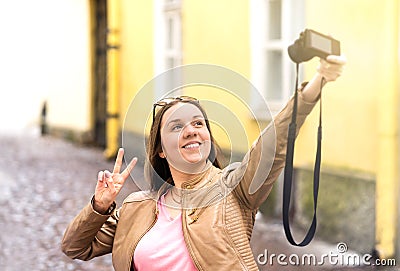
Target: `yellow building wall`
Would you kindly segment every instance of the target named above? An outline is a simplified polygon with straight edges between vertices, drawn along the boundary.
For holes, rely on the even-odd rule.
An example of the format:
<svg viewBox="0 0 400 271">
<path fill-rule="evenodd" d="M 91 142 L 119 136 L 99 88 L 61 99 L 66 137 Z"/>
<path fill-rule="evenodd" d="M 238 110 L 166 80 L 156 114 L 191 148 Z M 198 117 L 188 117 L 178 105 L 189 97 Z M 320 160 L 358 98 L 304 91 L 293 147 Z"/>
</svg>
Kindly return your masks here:
<svg viewBox="0 0 400 271">
<path fill-rule="evenodd" d="M 387 2 L 384 12 L 386 16 L 386 23 L 385 27 L 381 29 L 382 35 L 386 41 L 382 49 L 389 53 L 382 55 L 380 75 L 383 81 L 381 89 L 386 90 L 380 93 L 378 101 L 379 107 L 378 115 L 379 119 L 378 131 L 379 133 L 379 143 L 377 185 L 377 206 L 376 221 L 377 229 L 376 236 L 378 245 L 377 248 L 381 253 L 383 257 L 393 256 L 395 252 L 395 243 L 398 242 L 397 229 L 398 219 L 399 179 L 400 175 L 399 162 L 399 117 L 398 113 L 399 103 L 399 92 L 400 88 L 399 79 L 400 70 L 399 63 L 399 48 L 400 19 L 399 21 L 400 2 L 392 0 Z"/>
<path fill-rule="evenodd" d="M 250 77 L 249 1 L 231 1 L 225 0 L 215 1 L 207 0 L 205 1 L 182 1 L 181 13 L 182 17 L 182 65 L 190 64 L 203 63 L 218 65 L 238 73 L 246 78 Z M 154 71 L 154 26 L 154 1 L 141 1 L 121 0 L 121 29 L 120 68 L 121 72 L 120 89 L 121 127 L 138 134 L 143 134 L 142 122 L 124 122 L 124 114 L 128 111 L 130 103 L 141 88 L 156 75 Z M 184 94 L 202 98 L 208 98 L 217 101 L 223 101 L 239 118 L 246 130 L 248 138 L 247 143 L 235 147 L 235 151 L 242 152 L 246 151 L 259 132 L 257 124 L 249 118 L 249 110 L 230 94 L 219 89 L 201 88 L 191 88 Z M 215 124 L 214 135 L 222 148 L 230 149 L 230 142 L 243 142 L 234 135 L 229 136 Z M 151 108 L 142 107 L 137 112 L 150 112 Z M 249 99 L 249 93 L 247 89 L 243 89 L 242 95 Z M 153 99 L 153 93 L 149 93 L 149 99 Z"/>
<path fill-rule="evenodd" d="M 225 0 L 215 1 L 211 0 L 197 1 L 192 1 L 183 1 L 182 10 L 183 40 L 184 64 L 197 63 L 207 63 L 220 65 L 233 70 L 241 74 L 246 77 L 250 77 L 249 11 L 249 5 L 248 1 L 234 0 Z"/>
<path fill-rule="evenodd" d="M 308 0 L 306 6 L 306 26 L 331 35 L 341 41 L 342 53 L 346 55 L 348 61 L 342 77 L 335 82 L 327 85 L 323 91 L 323 163 L 333 167 L 367 172 L 375 174 L 378 169 L 378 143 L 379 135 L 378 102 L 383 92 L 393 89 L 393 77 L 388 76 L 387 71 L 393 68 L 386 60 L 395 53 L 394 48 L 389 46 L 393 41 L 386 32 L 394 30 L 387 18 L 387 6 L 394 1 L 363 0 L 347 1 L 343 0 L 327 1 L 320 1 Z M 310 117 L 310 121 L 306 122 L 299 137 L 296 159 L 298 164 L 313 165 L 314 158 L 309 151 L 315 149 L 315 137 L 319 111 L 317 108 Z M 316 59 L 305 65 L 306 78 L 310 78 L 319 63 Z"/>
<path fill-rule="evenodd" d="M 182 10 L 182 31 L 183 64 L 204 63 L 218 65 L 238 73 L 248 79 L 250 78 L 250 35 L 249 2 L 238 0 L 221 0 L 217 1 L 207 0 L 202 1 L 183 1 Z M 245 129 L 248 138 L 247 143 L 239 146 L 234 146 L 234 151 L 241 152 L 246 152 L 249 146 L 259 133 L 258 126 L 249 118 L 250 114 L 246 106 L 235 98 L 227 91 L 215 88 L 198 87 L 192 89 L 184 93 L 203 99 L 211 99 L 216 102 L 219 102 L 227 106 L 238 118 Z M 221 129 L 214 129 L 214 137 L 223 149 L 231 149 L 230 142 L 243 142 L 241 138 L 236 138 L 241 134 L 229 134 L 229 136 Z M 242 92 L 236 94 L 248 100 L 250 94 L 247 89 L 243 89 Z"/>
<path fill-rule="evenodd" d="M 379 109 L 380 89 L 393 89 L 393 78 L 387 72 L 395 67 L 389 68 L 387 60 L 391 58 L 396 51 L 395 44 L 394 26 L 388 19 L 388 13 L 397 1 L 361 0 L 350 1 L 342 0 L 322 1 L 308 0 L 305 7 L 306 27 L 330 34 L 341 41 L 342 52 L 347 56 L 348 60 L 343 76 L 333 83 L 328 84 L 323 90 L 323 163 L 330 167 L 353 170 L 376 174 L 378 170 L 378 148 L 380 124 Z M 224 0 L 216 1 L 207 0 L 203 1 L 182 1 L 182 38 L 183 64 L 208 63 L 224 66 L 250 79 L 249 5 L 248 1 L 232 1 Z M 152 1 L 134 1 L 122 0 L 122 28 L 121 69 L 123 73 L 121 84 L 121 112 L 125 112 L 136 91 L 155 75 L 153 64 L 153 11 Z M 296 147 L 296 165 L 313 165 L 314 156 L 309 154 L 315 147 L 315 138 L 318 115 L 318 108 L 312 114 L 302 129 Z M 259 132 L 253 122 L 241 108 L 239 116 L 250 135 L 249 141 L 253 140 Z M 319 61 L 315 59 L 303 65 L 305 72 L 305 79 L 311 78 Z M 192 90 L 187 93 L 196 96 L 202 95 L 200 90 Z M 242 146 L 239 151 L 245 151 L 248 146 Z M 132 124 L 134 130 L 143 129 Z M 237 105 L 232 101 L 232 110 Z M 376 51 L 386 45 L 385 50 Z M 218 94 L 213 95 L 218 98 Z"/>
<path fill-rule="evenodd" d="M 121 30 L 120 67 L 121 72 L 120 81 L 120 100 L 121 128 L 124 123 L 124 116 L 127 111 L 132 100 L 138 91 L 142 88 L 145 83 L 153 78 L 154 74 L 154 64 L 153 47 L 154 39 L 153 24 L 154 18 L 153 1 L 133 0 L 121 0 Z M 143 128 L 135 122 L 129 122 L 124 124 L 126 128 L 139 133 L 143 133 Z M 150 112 L 151 108 L 137 108 L 146 112 Z M 148 97 L 152 100 L 152 92 Z"/>
<path fill-rule="evenodd" d="M 322 32 L 331 34 L 341 41 L 342 51 L 347 57 L 348 61 L 342 78 L 323 89 L 323 162 L 324 166 L 347 170 L 367 172 L 376 176 L 376 193 L 375 197 L 376 205 L 376 247 L 383 257 L 393 256 L 395 252 L 397 221 L 397 212 L 399 171 L 398 166 L 399 162 L 398 145 L 399 72 L 399 2 L 395 0 L 380 1 L 376 0 L 362 0 L 348 1 L 344 0 L 326 1 L 307 0 L 307 27 L 317 29 Z M 315 137 L 319 111 L 315 109 L 309 121 L 305 123 L 297 143 L 296 165 L 312 165 L 314 157 L 315 143 Z M 306 64 L 306 78 L 314 73 L 317 61 Z"/>
</svg>

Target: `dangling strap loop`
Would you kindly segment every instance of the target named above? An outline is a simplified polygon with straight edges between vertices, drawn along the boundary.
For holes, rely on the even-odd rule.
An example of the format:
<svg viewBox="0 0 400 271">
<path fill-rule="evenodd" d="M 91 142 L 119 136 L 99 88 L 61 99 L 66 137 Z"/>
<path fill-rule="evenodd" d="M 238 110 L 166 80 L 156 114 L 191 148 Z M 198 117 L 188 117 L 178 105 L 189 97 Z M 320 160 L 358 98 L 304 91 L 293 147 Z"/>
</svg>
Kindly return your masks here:
<svg viewBox="0 0 400 271">
<path fill-rule="evenodd" d="M 287 144 L 286 160 L 286 164 L 284 172 L 283 202 L 283 224 L 287 240 L 293 245 L 302 247 L 308 245 L 314 237 L 317 225 L 317 205 L 319 186 L 320 169 L 321 159 L 322 124 L 322 93 L 321 93 L 319 121 L 316 156 L 314 168 L 313 189 L 314 211 L 313 219 L 309 229 L 304 239 L 300 243 L 296 243 L 293 237 L 290 229 L 289 216 L 292 186 L 293 164 L 294 150 L 296 135 L 297 124 L 296 123 L 298 96 L 298 81 L 299 65 L 297 62 L 296 67 L 296 80 L 294 97 L 293 102 L 294 102 L 292 114 L 292 119 L 289 125 Z M 320 87 L 322 88 L 325 79 L 322 77 Z"/>
</svg>

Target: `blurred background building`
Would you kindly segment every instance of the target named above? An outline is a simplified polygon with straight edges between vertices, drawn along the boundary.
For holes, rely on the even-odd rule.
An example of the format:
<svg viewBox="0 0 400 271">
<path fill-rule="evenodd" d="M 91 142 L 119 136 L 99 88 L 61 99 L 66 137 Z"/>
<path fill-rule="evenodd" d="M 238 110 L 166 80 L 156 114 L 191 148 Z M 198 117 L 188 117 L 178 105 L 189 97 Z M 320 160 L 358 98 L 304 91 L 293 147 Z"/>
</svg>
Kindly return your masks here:
<svg viewBox="0 0 400 271">
<path fill-rule="evenodd" d="M 399 71 L 400 5 L 398 0 L 324 0 L 202 0 L 85 0 L 18 0 L 10 1 L 0 0 L 0 24 L 2 31 L 0 50 L 1 133 L 40 133 L 40 121 L 44 119 L 50 133 L 83 143 L 96 145 L 104 149 L 105 158 L 113 157 L 122 140 L 122 129 L 129 138 L 134 153 L 135 139 L 142 136 L 144 128 L 140 123 L 124 123 L 131 101 L 152 78 L 169 69 L 181 65 L 200 63 L 214 64 L 234 71 L 251 81 L 267 101 L 273 114 L 277 113 L 293 93 L 294 81 L 294 65 L 287 56 L 287 48 L 306 27 L 331 35 L 341 41 L 342 51 L 348 59 L 344 74 L 337 82 L 327 85 L 323 92 L 323 155 L 318 216 L 319 220 L 317 236 L 332 242 L 346 241 L 350 248 L 363 252 L 370 252 L 375 248 L 383 257 L 400 256 L 399 141 Z M 296 146 L 295 203 L 292 211 L 297 224 L 306 227 L 312 215 L 311 187 L 318 116 L 317 107 L 302 128 Z M 238 113 L 248 135 L 248 143 L 233 148 L 242 155 L 259 131 L 253 117 L 262 114 L 262 101 L 250 96 L 254 116 Z M 263 213 L 278 216 L 281 212 L 281 186 L 277 184 L 273 195 L 262 208 Z M 308 80 L 314 74 L 318 58 L 301 65 L 301 79 Z M 150 105 L 166 93 L 163 88 L 156 88 L 146 93 Z M 221 93 L 217 91 L 207 91 L 208 98 L 218 98 Z M 152 109 L 143 105 L 138 111 L 150 114 Z M 224 138 L 220 140 L 222 148 L 229 148 L 229 142 Z M 192 95 L 205 95 L 196 91 L 188 92 Z M 46 114 L 42 116 L 44 103 Z"/>
</svg>

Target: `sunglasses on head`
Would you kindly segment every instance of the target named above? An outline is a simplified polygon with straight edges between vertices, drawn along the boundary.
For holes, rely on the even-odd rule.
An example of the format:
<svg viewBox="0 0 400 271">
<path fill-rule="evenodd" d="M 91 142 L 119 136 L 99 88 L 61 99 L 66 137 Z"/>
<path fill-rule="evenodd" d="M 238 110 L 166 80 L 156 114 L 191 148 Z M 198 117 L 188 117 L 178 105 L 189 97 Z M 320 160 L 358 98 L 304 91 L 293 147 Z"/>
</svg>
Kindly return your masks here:
<svg viewBox="0 0 400 271">
<path fill-rule="evenodd" d="M 164 98 L 157 102 L 153 104 L 153 121 L 154 123 L 156 112 L 156 107 L 158 106 L 162 107 L 169 104 L 173 102 L 188 102 L 193 101 L 198 103 L 199 102 L 196 98 L 188 96 L 179 96 L 177 97 L 170 97 Z"/>
</svg>

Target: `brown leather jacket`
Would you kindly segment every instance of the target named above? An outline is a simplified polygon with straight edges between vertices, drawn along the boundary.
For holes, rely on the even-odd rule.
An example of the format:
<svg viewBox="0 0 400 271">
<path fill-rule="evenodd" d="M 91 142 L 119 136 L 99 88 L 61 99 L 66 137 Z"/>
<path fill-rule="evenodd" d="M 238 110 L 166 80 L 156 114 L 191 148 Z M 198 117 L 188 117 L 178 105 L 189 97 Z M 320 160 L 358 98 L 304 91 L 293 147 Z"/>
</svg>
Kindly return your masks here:
<svg viewBox="0 0 400 271">
<path fill-rule="evenodd" d="M 293 98 L 286 106 L 274 119 L 274 124 L 267 127 L 253 145 L 241 163 L 235 163 L 222 170 L 212 167 L 209 179 L 201 189 L 197 190 L 199 183 L 204 184 L 202 180 L 183 184 L 184 191 L 183 200 L 187 206 L 182 210 L 183 232 L 188 250 L 198 270 L 259 270 L 255 261 L 250 246 L 250 240 L 255 220 L 255 215 L 260 205 L 268 196 L 285 163 L 287 128 L 291 118 Z M 62 241 L 62 250 L 68 257 L 86 260 L 112 252 L 113 266 L 116 271 L 130 271 L 132 264 L 133 256 L 136 246 L 141 238 L 156 222 L 158 213 L 154 194 L 142 191 L 133 193 L 127 197 L 120 208 L 113 211 L 111 215 L 102 215 L 94 211 L 90 203 L 78 214 L 68 227 Z M 314 103 L 304 103 L 300 92 L 298 104 L 298 128 L 302 125 L 306 117 L 312 110 Z M 191 190 L 200 192 L 191 194 Z M 200 205 L 205 207 L 195 208 Z"/>
</svg>

